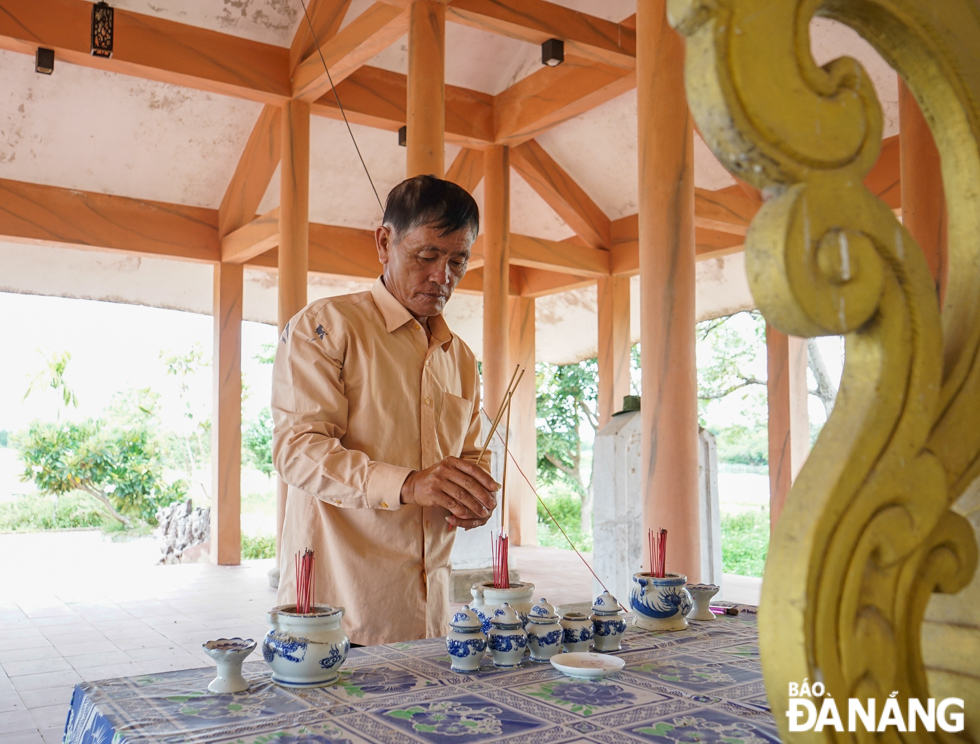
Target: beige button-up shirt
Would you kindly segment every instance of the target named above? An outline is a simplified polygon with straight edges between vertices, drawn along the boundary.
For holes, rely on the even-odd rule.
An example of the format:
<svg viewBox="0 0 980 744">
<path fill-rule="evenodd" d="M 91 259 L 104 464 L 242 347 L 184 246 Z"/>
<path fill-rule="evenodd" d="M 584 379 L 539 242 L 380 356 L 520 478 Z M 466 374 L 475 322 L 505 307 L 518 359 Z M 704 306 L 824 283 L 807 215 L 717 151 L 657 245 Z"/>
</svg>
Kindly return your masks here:
<svg viewBox="0 0 980 744">
<path fill-rule="evenodd" d="M 274 426 L 272 449 L 276 470 L 288 486 L 280 557 L 279 605 L 295 603 L 294 555 L 305 547 L 316 551 L 315 601 L 346 608 L 344 626 L 353 643 L 370 645 L 445 635 L 449 615 L 448 594 L 451 550 L 455 534 L 446 521 L 447 509 L 400 504 L 400 489 L 410 471 L 428 468 L 450 455 L 475 461 L 480 450 L 479 379 L 475 354 L 449 329 L 441 315 L 429 318 L 430 339 L 404 306 L 391 295 L 379 277 L 371 290 L 312 302 L 290 321 L 280 339 L 273 371 L 272 411 Z M 481 465 L 488 470 L 489 455 Z"/>
</svg>

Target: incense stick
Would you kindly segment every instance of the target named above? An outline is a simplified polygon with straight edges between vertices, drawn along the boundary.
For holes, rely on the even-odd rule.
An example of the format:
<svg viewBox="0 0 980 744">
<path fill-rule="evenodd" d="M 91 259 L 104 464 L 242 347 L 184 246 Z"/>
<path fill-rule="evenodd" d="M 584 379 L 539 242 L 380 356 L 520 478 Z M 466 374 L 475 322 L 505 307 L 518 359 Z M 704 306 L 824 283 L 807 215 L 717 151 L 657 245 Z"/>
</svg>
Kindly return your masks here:
<svg viewBox="0 0 980 744">
<path fill-rule="evenodd" d="M 667 533 L 666 529 L 662 528 L 655 533 L 652 529 L 648 530 L 649 555 L 651 576 L 658 578 L 665 578 L 665 566 Z"/>
<path fill-rule="evenodd" d="M 509 398 L 506 410 L 504 442 L 504 460 L 502 474 L 500 506 L 501 512 L 501 528 L 502 534 L 508 533 L 509 520 L 506 508 L 507 482 L 507 466 L 508 460 L 507 453 L 509 445 L 511 402 Z"/>
<path fill-rule="evenodd" d="M 306 549 L 298 551 L 295 556 L 296 609 L 299 614 L 307 614 L 311 612 L 315 602 L 315 560 L 314 551 Z"/>
<path fill-rule="evenodd" d="M 508 405 L 513 394 L 523 375 L 523 369 L 517 365 L 506 390 L 497 413 L 492 423 L 490 431 L 478 457 L 476 462 L 479 464 L 489 447 L 503 413 Z M 482 409 L 486 413 L 485 409 Z"/>
</svg>

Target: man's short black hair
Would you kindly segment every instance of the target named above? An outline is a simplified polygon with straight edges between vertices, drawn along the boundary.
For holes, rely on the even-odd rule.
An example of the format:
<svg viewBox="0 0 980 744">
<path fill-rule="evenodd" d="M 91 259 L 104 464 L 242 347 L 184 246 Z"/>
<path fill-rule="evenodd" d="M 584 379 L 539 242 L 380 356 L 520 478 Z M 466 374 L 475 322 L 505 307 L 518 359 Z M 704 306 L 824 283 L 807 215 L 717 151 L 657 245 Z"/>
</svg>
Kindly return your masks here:
<svg viewBox="0 0 980 744">
<path fill-rule="evenodd" d="M 392 189 L 387 197 L 383 220 L 383 225 L 393 230 L 397 239 L 406 232 L 422 225 L 430 224 L 440 230 L 440 236 L 445 236 L 464 229 L 470 229 L 474 240 L 479 230 L 479 209 L 473 197 L 457 184 L 428 175 L 422 175 L 407 179 Z"/>
</svg>

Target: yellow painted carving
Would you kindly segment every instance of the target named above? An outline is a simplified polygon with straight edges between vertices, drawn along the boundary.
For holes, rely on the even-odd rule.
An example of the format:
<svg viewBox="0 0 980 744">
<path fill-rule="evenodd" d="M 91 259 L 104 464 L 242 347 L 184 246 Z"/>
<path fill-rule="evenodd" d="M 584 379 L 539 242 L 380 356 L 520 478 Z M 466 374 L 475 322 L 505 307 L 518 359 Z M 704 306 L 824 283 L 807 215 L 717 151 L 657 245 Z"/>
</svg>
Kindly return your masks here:
<svg viewBox="0 0 980 744">
<path fill-rule="evenodd" d="M 746 239 L 746 264 L 753 295 L 770 324 L 797 336 L 846 335 L 846 363 L 837 404 L 794 486 L 772 538 L 760 612 L 760 642 L 768 697 L 786 740 L 865 740 L 869 735 L 833 732 L 789 734 L 786 716 L 789 682 L 821 681 L 836 700 L 877 698 L 879 709 L 893 690 L 900 699 L 929 697 L 919 640 L 923 615 L 932 592 L 956 592 L 969 583 L 978 563 L 973 528 L 949 506 L 980 473 L 980 24 L 978 0 L 669 0 L 670 22 L 687 37 L 686 80 L 690 107 L 706 141 L 726 168 L 760 189 L 768 196 Z M 949 213 L 950 284 L 941 316 L 925 258 L 889 208 L 864 188 L 862 180 L 879 155 L 882 115 L 870 78 L 856 60 L 844 58 L 819 68 L 811 58 L 808 30 L 813 15 L 833 18 L 854 28 L 905 78 L 931 125 L 941 156 Z M 977 685 L 964 683 L 967 717 L 980 711 Z M 920 731 L 884 737 L 912 741 L 941 736 Z"/>
</svg>

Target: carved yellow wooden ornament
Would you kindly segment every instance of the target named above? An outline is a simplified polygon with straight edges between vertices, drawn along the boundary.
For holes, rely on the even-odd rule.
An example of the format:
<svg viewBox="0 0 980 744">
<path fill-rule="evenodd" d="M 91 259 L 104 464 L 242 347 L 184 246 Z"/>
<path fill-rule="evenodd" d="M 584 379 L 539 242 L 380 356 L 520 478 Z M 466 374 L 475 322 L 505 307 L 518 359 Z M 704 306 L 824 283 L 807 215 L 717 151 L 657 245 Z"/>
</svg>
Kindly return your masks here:
<svg viewBox="0 0 980 744">
<path fill-rule="evenodd" d="M 836 700 L 875 698 L 880 707 L 894 691 L 903 711 L 909 698 L 930 698 L 920 645 L 921 622 L 933 592 L 956 593 L 971 581 L 977 565 L 976 536 L 968 521 L 949 508 L 980 472 L 980 19 L 978 0 L 668 0 L 669 21 L 687 38 L 686 81 L 689 105 L 707 144 L 730 171 L 763 191 L 767 197 L 746 238 L 746 264 L 752 292 L 767 321 L 785 333 L 801 336 L 846 335 L 846 362 L 836 406 L 793 487 L 772 538 L 760 612 L 760 645 L 769 701 L 786 740 L 863 740 L 876 736 L 891 740 L 977 740 L 980 723 L 980 679 L 965 674 L 957 692 L 965 701 L 967 724 L 963 734 L 834 732 L 788 733 L 788 684 L 819 681 Z M 881 150 L 882 116 L 871 80 L 857 61 L 844 57 L 819 68 L 810 55 L 809 24 L 814 15 L 829 17 L 855 29 L 904 77 L 930 123 L 940 154 L 949 215 L 949 284 L 942 316 L 924 255 L 891 211 L 862 184 Z"/>
</svg>

